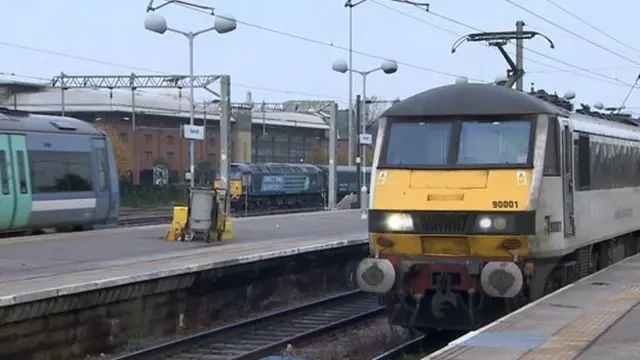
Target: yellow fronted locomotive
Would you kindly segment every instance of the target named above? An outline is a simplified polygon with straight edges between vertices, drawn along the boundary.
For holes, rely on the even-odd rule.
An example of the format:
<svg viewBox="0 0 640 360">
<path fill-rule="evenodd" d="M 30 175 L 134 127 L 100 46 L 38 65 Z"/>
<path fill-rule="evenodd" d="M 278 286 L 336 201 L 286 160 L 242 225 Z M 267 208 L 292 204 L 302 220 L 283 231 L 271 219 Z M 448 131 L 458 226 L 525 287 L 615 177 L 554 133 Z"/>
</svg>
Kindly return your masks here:
<svg viewBox="0 0 640 360">
<path fill-rule="evenodd" d="M 532 95 L 496 85 L 462 83 L 433 89 L 413 96 L 389 108 L 381 118 L 372 172 L 369 223 L 371 256 L 360 263 L 357 274 L 358 285 L 364 290 L 382 295 L 391 323 L 419 329 L 467 330 L 479 327 L 532 300 L 637 251 L 636 233 L 640 228 L 640 211 L 634 212 L 640 201 L 640 130 L 635 122 L 582 110 L 574 112 L 569 101 L 546 101 Z"/>
</svg>

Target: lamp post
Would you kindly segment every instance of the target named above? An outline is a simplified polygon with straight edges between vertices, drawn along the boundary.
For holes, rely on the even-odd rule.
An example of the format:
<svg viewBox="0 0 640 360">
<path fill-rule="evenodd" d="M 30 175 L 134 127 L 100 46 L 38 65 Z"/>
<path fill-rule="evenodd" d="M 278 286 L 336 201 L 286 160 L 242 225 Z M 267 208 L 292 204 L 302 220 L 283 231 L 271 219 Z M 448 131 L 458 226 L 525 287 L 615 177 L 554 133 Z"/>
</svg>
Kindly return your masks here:
<svg viewBox="0 0 640 360">
<path fill-rule="evenodd" d="M 354 144 L 353 103 L 353 74 L 349 72 L 349 90 L 348 101 L 349 101 L 348 116 L 348 165 L 352 167 L 354 151 Z M 344 6 L 349 8 L 349 62 L 348 66 L 353 68 L 353 8 L 367 0 L 362 0 L 355 3 L 351 0 L 347 0 Z"/>
<path fill-rule="evenodd" d="M 194 39 L 199 35 L 214 30 L 220 34 L 229 33 L 236 29 L 237 24 L 235 18 L 230 15 L 216 15 L 214 22 L 214 26 L 194 32 L 186 32 L 168 27 L 166 19 L 159 13 L 153 12 L 149 14 L 144 23 L 145 29 L 159 34 L 163 34 L 168 31 L 183 35 L 188 39 L 189 45 L 189 69 L 190 109 L 190 129 L 194 128 L 195 107 L 194 90 Z M 189 140 L 190 180 L 190 185 L 193 189 L 195 185 L 195 145 L 194 138 L 190 137 Z"/>
<path fill-rule="evenodd" d="M 366 84 L 367 76 L 370 74 L 380 70 L 387 74 L 392 74 L 396 72 L 398 68 L 397 62 L 392 60 L 385 60 L 380 66 L 370 70 L 362 71 L 350 68 L 345 60 L 339 59 L 333 62 L 332 67 L 333 70 L 340 73 L 345 73 L 347 72 L 360 74 L 362 77 L 362 114 L 360 122 L 360 132 L 359 141 L 361 146 L 360 149 L 360 154 L 357 158 L 357 166 L 360 167 L 360 173 L 362 184 L 360 197 L 361 215 L 362 219 L 366 218 L 368 191 L 366 184 L 366 173 L 362 164 L 364 162 L 366 167 L 366 146 L 371 144 L 371 140 L 366 141 L 367 115 Z"/>
</svg>

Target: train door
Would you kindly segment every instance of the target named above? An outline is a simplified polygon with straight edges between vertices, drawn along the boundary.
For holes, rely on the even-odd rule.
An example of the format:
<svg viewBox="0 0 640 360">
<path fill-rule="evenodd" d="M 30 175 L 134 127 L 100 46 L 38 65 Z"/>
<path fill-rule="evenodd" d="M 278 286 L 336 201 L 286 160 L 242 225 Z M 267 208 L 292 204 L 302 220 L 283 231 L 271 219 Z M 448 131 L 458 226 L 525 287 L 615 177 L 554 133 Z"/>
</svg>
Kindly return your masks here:
<svg viewBox="0 0 640 360">
<path fill-rule="evenodd" d="M 112 202 L 112 193 L 110 190 L 110 184 L 107 147 L 105 139 L 101 138 L 93 138 L 92 143 L 94 162 L 96 165 L 93 170 L 94 178 L 98 180 L 94 188 L 96 195 L 96 204 L 94 218 L 100 220 L 106 220 L 111 212 Z M 114 184 L 116 187 L 118 184 Z"/>
<path fill-rule="evenodd" d="M 13 189 L 15 189 L 15 201 L 13 219 L 11 227 L 15 229 L 21 229 L 26 227 L 30 219 L 32 207 L 32 189 L 30 181 L 30 170 L 28 158 L 28 153 L 26 145 L 26 139 L 25 135 L 8 135 L 10 151 L 10 167 L 13 174 Z"/>
<path fill-rule="evenodd" d="M 13 176 L 13 172 L 11 168 L 10 153 L 9 136 L 5 134 L 0 134 L 0 230 L 9 230 L 13 221 L 13 216 L 15 209 L 15 196 L 12 178 Z"/>
<path fill-rule="evenodd" d="M 573 153 L 574 147 L 571 128 L 568 122 L 563 122 L 562 138 L 563 160 L 563 169 L 562 174 L 563 184 L 564 214 L 564 235 L 568 237 L 575 235 L 574 206 L 574 184 Z"/>
</svg>

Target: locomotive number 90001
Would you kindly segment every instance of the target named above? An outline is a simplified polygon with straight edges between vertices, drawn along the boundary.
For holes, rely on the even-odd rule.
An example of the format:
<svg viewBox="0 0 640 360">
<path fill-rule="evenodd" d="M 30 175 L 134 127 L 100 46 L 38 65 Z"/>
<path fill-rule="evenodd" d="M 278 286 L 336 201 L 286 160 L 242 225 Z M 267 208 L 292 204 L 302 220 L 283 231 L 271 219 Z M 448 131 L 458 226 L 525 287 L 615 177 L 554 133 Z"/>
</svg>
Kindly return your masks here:
<svg viewBox="0 0 640 360">
<path fill-rule="evenodd" d="M 492 201 L 492 207 L 495 208 L 501 208 L 499 209 L 506 208 L 518 208 L 519 206 L 518 201 L 512 201 L 506 200 L 504 201 Z"/>
</svg>

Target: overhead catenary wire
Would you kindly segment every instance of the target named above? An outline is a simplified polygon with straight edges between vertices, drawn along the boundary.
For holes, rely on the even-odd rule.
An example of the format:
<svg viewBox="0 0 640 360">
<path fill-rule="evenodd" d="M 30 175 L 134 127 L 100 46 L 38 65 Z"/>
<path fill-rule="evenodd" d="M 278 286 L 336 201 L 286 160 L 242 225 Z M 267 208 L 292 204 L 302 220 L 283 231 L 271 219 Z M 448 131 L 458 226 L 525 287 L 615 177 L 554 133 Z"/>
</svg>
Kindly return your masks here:
<svg viewBox="0 0 640 360">
<path fill-rule="evenodd" d="M 569 73 L 596 81 L 607 83 L 612 85 L 624 87 L 626 88 L 628 85 L 614 78 L 605 79 L 596 77 L 585 73 L 578 72 L 573 70 L 560 68 L 546 63 L 535 60 L 536 59 L 525 58 L 527 61 L 541 65 L 559 72 Z M 373 3 L 386 9 L 397 13 L 422 23 L 426 25 L 460 38 L 462 34 L 430 22 L 418 17 L 400 10 L 376 0 L 369 0 Z M 478 31 L 482 32 L 482 30 L 466 24 L 461 23 L 454 19 L 446 18 L 448 20 L 462 26 Z M 593 70 L 587 69 L 590 73 L 594 74 Z M 388 1 L 403 2 L 398 0 L 390 0 Z M 596 74 L 594 75 L 604 76 L 600 74 Z M 436 16 L 440 16 L 439 14 L 435 14 Z M 483 44 L 483 45 L 487 46 L 489 45 Z M 554 60 L 558 61 L 560 60 L 554 59 Z"/>
<path fill-rule="evenodd" d="M 610 35 L 599 28 L 593 25 L 589 22 L 583 19 L 577 15 L 573 12 L 563 7 L 552 0 L 544 0 L 546 1 L 566 14 L 572 17 L 587 26 L 604 36 L 617 43 L 639 54 L 640 54 L 640 50 L 636 48 L 621 41 L 615 37 Z"/>
<path fill-rule="evenodd" d="M 606 71 L 629 70 L 640 70 L 640 67 L 636 66 L 613 66 L 609 67 L 605 67 L 589 68 L 589 70 L 596 71 Z M 540 70 L 528 71 L 528 73 L 548 73 L 567 72 L 571 72 L 571 70 L 565 69 L 561 69 L 555 70 L 551 69 L 549 70 Z M 600 79 L 597 80 L 600 81 Z"/>
<path fill-rule="evenodd" d="M 249 27 L 279 35 L 299 40 L 348 52 L 349 47 L 335 44 L 332 42 L 319 40 L 285 31 L 279 30 L 256 24 L 236 19 L 236 23 Z M 396 60 L 397 63 L 406 67 L 451 77 L 462 77 L 463 75 L 448 72 L 418 65 L 403 61 Z M 382 56 L 365 52 L 360 50 L 352 49 L 352 53 L 379 60 L 388 60 L 389 57 Z M 191 9 L 191 10 L 203 13 L 212 16 L 208 12 L 195 9 Z M 466 77 L 471 80 L 478 81 L 482 81 L 481 79 Z M 181 4 L 175 4 L 179 6 L 185 6 Z"/>
<path fill-rule="evenodd" d="M 107 61 L 46 49 L 0 40 L 0 46 L 4 46 L 61 57 L 124 69 L 164 75 L 171 75 L 166 72 L 135 66 Z M 322 41 L 299 35 L 243 21 L 236 20 L 238 24 L 277 34 L 283 36 L 338 49 L 345 51 L 349 51 L 348 47 L 334 44 L 330 42 Z M 250 89 L 272 92 L 316 97 L 319 98 L 334 99 L 342 101 L 349 101 L 346 99 L 333 96 L 281 89 L 278 89 L 234 82 L 234 86 Z M 401 65 L 419 70 L 452 77 L 461 77 L 461 75 L 421 66 L 404 61 L 396 61 Z M 353 53 L 380 60 L 387 60 L 387 57 L 368 53 L 353 49 Z M 202 12 L 210 16 L 210 13 L 195 9 L 190 10 Z M 482 80 L 466 76 L 471 80 L 476 81 Z"/>
<path fill-rule="evenodd" d="M 583 72 L 587 74 L 574 72 L 567 70 L 565 71 L 593 80 L 611 84 L 611 85 L 627 87 L 633 85 L 617 78 L 599 73 L 591 70 L 556 58 L 529 48 L 525 47 L 523 48 L 529 52 L 564 65 Z M 259 25 L 241 21 L 236 19 L 237 22 L 246 26 L 288 37 L 317 44 L 339 49 L 345 51 L 350 51 L 347 47 L 341 46 L 307 37 L 278 30 Z M 426 7 L 421 4 L 415 4 L 411 1 L 403 0 L 387 0 L 393 2 L 406 3 L 414 6 L 432 15 L 440 18 L 444 20 L 475 31 L 484 32 L 484 30 L 443 15 L 433 11 L 430 7 Z M 398 61 L 399 64 L 408 67 L 453 77 L 461 77 L 461 75 L 415 65 L 406 62 Z M 386 60 L 386 57 L 379 56 L 356 50 L 352 53 L 381 60 Z M 456 34 L 455 32 L 440 26 L 424 21 L 424 23 L 428 25 L 451 34 Z M 527 59 L 547 67 L 562 70 L 554 67 L 551 65 Z M 481 79 L 465 76 L 469 79 L 475 81 L 482 81 Z M 193 9 L 192 10 L 211 15 L 209 12 Z M 400 13 L 407 14 L 399 10 L 393 9 Z M 383 6 L 377 1 L 371 0 Z M 419 18 L 411 16 L 415 19 L 419 19 Z M 180 3 L 176 5 L 182 6 Z M 392 9 L 392 7 L 386 7 Z M 592 77 L 595 76 L 600 78 Z"/>
<path fill-rule="evenodd" d="M 151 69 L 101 60 L 45 49 L 3 41 L 0 41 L 0 46 L 5 46 L 35 52 L 82 61 L 135 71 L 139 71 L 163 75 L 172 75 L 169 73 Z M 279 93 L 316 97 L 317 98 L 330 99 L 343 101 L 347 101 L 347 98 L 338 97 L 331 95 L 303 92 L 283 89 L 279 89 L 239 83 L 234 82 L 233 85 L 239 87 L 256 90 Z M 0 75 L 27 78 L 40 81 L 50 81 L 51 79 L 47 78 L 21 74 L 0 72 Z"/>
<path fill-rule="evenodd" d="M 532 11 L 525 7 L 519 4 L 512 0 L 504 0 L 508 3 L 537 18 L 565 32 L 594 46 L 615 56 L 632 63 L 640 66 L 640 62 L 637 61 L 630 58 L 599 44 L 594 41 L 560 25 L 553 21 Z"/>
<path fill-rule="evenodd" d="M 599 73 L 591 70 L 568 62 L 543 53 L 524 46 L 523 48 L 528 52 L 535 54 L 539 56 L 559 63 L 574 69 L 602 78 L 597 81 L 608 82 L 602 79 L 606 79 L 614 82 L 618 85 L 628 86 L 632 86 L 632 84 L 621 80 L 614 77 Z M 485 32 L 484 30 L 469 24 L 457 20 L 442 14 L 435 12 L 431 8 L 427 9 L 416 7 L 425 12 L 426 13 L 468 29 L 479 32 Z"/>
<path fill-rule="evenodd" d="M 18 44 L 0 40 L 0 45 L 4 46 L 11 47 L 83 61 L 137 71 L 143 71 L 157 74 L 168 75 L 168 73 L 124 64 L 120 64 L 91 58 Z M 574 73 L 575 75 L 586 77 L 594 80 L 621 86 L 632 86 L 632 84 L 627 83 L 616 78 L 598 73 L 589 69 L 578 66 L 555 58 L 531 49 L 525 48 L 527 51 L 560 63 L 583 72 L 600 77 L 605 79 L 600 79 L 591 77 L 586 74 Z M 349 50 L 347 47 L 334 44 L 330 42 L 322 41 L 299 35 L 243 21 L 235 20 L 240 24 L 257 29 L 300 40 L 338 49 L 345 51 Z M 346 99 L 338 98 L 331 96 L 264 87 L 246 84 L 234 83 L 234 86 L 250 89 L 289 94 L 293 94 L 346 101 Z M 410 68 L 452 77 L 461 77 L 462 75 L 447 72 L 402 61 L 398 61 L 399 64 Z M 440 14 L 428 9 L 427 13 L 466 28 L 481 32 L 483 30 Z M 377 59 L 388 59 L 385 57 L 360 51 L 354 50 L 353 52 L 360 55 Z M 434 27 L 446 32 L 456 33 L 450 30 L 424 21 Z M 467 76 L 470 80 L 477 81 L 483 80 Z M 543 65 L 552 68 L 549 64 Z M 398 2 L 404 2 L 404 0 L 398 1 L 392 0 Z M 566 71 L 563 69 L 557 69 L 561 71 Z M 211 15 L 207 11 L 206 15 Z"/>
</svg>

